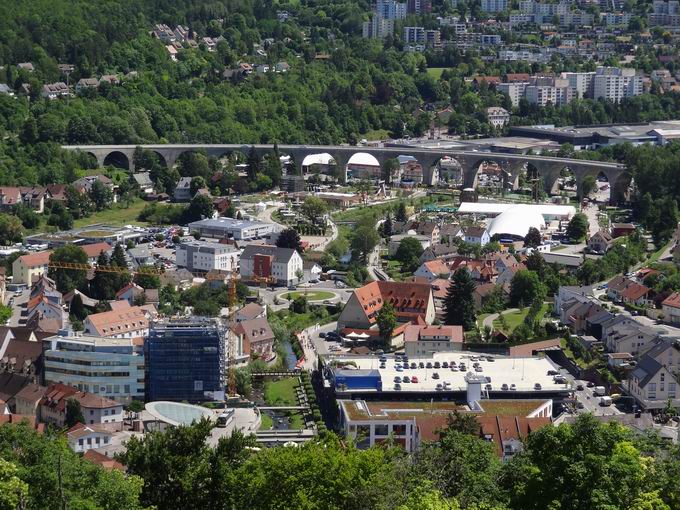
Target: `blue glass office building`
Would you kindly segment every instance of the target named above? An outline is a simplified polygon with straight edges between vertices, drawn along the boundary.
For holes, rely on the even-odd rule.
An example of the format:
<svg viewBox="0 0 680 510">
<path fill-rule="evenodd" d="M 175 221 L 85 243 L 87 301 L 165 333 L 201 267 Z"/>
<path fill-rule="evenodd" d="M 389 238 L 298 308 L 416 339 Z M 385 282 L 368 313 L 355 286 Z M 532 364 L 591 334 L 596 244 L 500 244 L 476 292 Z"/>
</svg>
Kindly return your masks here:
<svg viewBox="0 0 680 510">
<path fill-rule="evenodd" d="M 225 383 L 226 348 L 225 337 L 214 321 L 191 321 L 189 322 L 167 322 L 157 323 L 152 326 L 144 345 L 146 365 L 146 401 L 156 401 L 161 400 L 198 402 L 224 399 Z"/>
</svg>

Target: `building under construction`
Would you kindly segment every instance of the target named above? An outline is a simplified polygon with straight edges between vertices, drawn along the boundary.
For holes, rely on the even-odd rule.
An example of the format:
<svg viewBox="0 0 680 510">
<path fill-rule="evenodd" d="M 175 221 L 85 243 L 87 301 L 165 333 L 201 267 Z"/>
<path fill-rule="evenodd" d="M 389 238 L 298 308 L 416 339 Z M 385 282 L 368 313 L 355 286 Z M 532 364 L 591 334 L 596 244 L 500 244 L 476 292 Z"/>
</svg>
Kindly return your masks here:
<svg viewBox="0 0 680 510">
<path fill-rule="evenodd" d="M 218 321 L 205 318 L 196 318 L 192 320 L 174 321 L 162 321 L 152 324 L 144 347 L 146 366 L 146 401 L 156 401 L 160 400 L 198 402 L 224 400 L 226 387 L 227 339 L 226 331 Z"/>
</svg>

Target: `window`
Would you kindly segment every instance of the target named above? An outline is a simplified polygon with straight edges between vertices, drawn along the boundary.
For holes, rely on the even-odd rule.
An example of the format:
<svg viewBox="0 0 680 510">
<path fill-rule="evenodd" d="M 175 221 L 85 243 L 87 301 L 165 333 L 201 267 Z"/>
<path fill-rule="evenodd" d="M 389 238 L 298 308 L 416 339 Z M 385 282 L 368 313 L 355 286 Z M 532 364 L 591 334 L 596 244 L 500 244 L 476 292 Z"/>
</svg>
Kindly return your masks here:
<svg viewBox="0 0 680 510">
<path fill-rule="evenodd" d="M 675 398 L 676 396 L 676 390 L 677 384 L 673 382 L 670 382 L 668 386 L 668 397 L 671 398 Z"/>
<path fill-rule="evenodd" d="M 94 415 L 94 410 L 90 410 L 90 416 Z"/>
<path fill-rule="evenodd" d="M 82 446 L 83 446 L 83 441 L 84 443 L 83 439 L 79 439 L 78 442 L 79 445 Z"/>
<path fill-rule="evenodd" d="M 382 425 L 375 425 L 374 427 L 374 431 L 375 435 L 386 436 L 388 435 L 388 425 L 384 424 L 380 424 Z"/>
</svg>

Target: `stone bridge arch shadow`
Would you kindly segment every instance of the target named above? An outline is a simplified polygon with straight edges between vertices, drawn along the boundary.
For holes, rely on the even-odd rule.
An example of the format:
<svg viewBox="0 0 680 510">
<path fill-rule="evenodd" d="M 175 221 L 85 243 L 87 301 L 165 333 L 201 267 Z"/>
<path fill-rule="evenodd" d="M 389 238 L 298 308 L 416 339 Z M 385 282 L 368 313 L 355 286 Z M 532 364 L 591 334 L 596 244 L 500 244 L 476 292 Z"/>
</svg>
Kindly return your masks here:
<svg viewBox="0 0 680 510">
<path fill-rule="evenodd" d="M 100 166 L 105 167 L 113 167 L 122 169 L 130 171 L 134 170 L 131 156 L 121 151 L 115 150 L 105 155 L 101 160 Z"/>
<path fill-rule="evenodd" d="M 579 180 L 574 169 L 570 166 L 567 165 L 562 167 L 556 175 L 551 177 L 549 181 L 545 183 L 546 185 L 546 191 L 552 196 L 560 196 L 572 198 L 578 196 L 578 186 Z"/>
<path fill-rule="evenodd" d="M 465 187 L 477 189 L 481 187 L 489 190 L 493 189 L 495 193 L 503 195 L 509 192 L 520 190 L 521 176 L 526 173 L 526 165 L 523 161 L 512 160 L 491 156 L 481 155 L 473 159 L 467 158 L 456 157 L 462 166 L 465 174 Z"/>
<path fill-rule="evenodd" d="M 630 202 L 632 190 L 634 183 L 632 176 L 627 170 L 600 172 L 606 177 L 609 185 L 609 203 L 613 205 L 622 205 Z"/>
</svg>

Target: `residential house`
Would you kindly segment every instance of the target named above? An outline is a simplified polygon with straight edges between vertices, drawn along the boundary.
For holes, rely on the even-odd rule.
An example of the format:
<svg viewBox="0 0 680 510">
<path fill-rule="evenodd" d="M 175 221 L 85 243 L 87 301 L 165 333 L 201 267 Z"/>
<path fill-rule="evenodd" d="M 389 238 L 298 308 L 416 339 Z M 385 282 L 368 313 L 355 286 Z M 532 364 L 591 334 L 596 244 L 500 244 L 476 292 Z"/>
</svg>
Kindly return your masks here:
<svg viewBox="0 0 680 510">
<path fill-rule="evenodd" d="M 67 201 L 66 191 L 67 187 L 63 184 L 49 184 L 47 188 L 46 200 L 64 203 Z"/>
<path fill-rule="evenodd" d="M 140 191 L 144 194 L 149 194 L 154 193 L 154 184 L 150 177 L 150 172 L 139 172 L 133 174 L 133 178 L 135 182 L 139 187 Z"/>
<path fill-rule="evenodd" d="M 472 227 L 467 227 L 463 228 L 463 240 L 468 243 L 473 244 L 477 244 L 483 246 L 490 242 L 490 237 L 488 231 L 483 227 L 478 227 L 474 226 Z"/>
<path fill-rule="evenodd" d="M 623 368 L 630 366 L 632 361 L 634 360 L 634 356 L 627 352 L 623 352 L 619 353 L 607 353 L 607 363 L 608 367 L 612 369 Z"/>
<path fill-rule="evenodd" d="M 125 303 L 126 306 L 116 306 L 116 308 L 110 311 L 93 314 L 88 315 L 83 322 L 85 333 L 89 335 L 116 338 L 124 338 L 143 337 L 147 335 L 149 331 L 149 313 L 148 309 L 138 306 L 131 306 L 126 302 L 118 302 Z"/>
<path fill-rule="evenodd" d="M 191 185 L 192 177 L 181 177 L 177 184 L 175 188 L 174 195 L 174 200 L 177 202 L 187 202 L 191 200 L 193 196 L 191 192 Z"/>
<path fill-rule="evenodd" d="M 385 281 L 375 281 L 355 290 L 345 305 L 338 320 L 338 331 L 347 329 L 368 330 L 377 328 L 376 316 L 385 303 L 390 303 L 394 308 L 396 317 L 399 322 L 414 322 L 420 319 L 427 324 L 431 324 L 435 317 L 435 307 L 431 288 L 428 284 Z"/>
<path fill-rule="evenodd" d="M 122 426 L 123 416 L 123 405 L 113 400 L 86 392 L 80 391 L 76 388 L 62 384 L 54 384 L 49 386 L 39 404 L 39 416 L 41 421 L 53 424 L 58 427 L 65 426 L 67 400 L 72 399 L 79 401 L 83 416 L 88 425 L 97 424 L 108 424 L 109 429 L 114 430 Z"/>
<path fill-rule="evenodd" d="M 38 414 L 38 407 L 41 400 L 44 396 L 47 390 L 47 388 L 38 384 L 28 384 L 21 389 L 14 397 L 15 412 L 20 415 L 31 416 L 37 418 Z"/>
<path fill-rule="evenodd" d="M 625 304 L 639 306 L 647 306 L 651 305 L 653 290 L 643 285 L 633 282 L 624 289 L 621 294 L 621 299 Z"/>
<path fill-rule="evenodd" d="M 670 295 L 661 303 L 662 307 L 663 315 L 664 320 L 672 324 L 680 324 L 680 292 L 675 292 Z"/>
<path fill-rule="evenodd" d="M 406 326 L 404 333 L 404 340 L 405 354 L 410 357 L 430 357 L 433 353 L 440 352 L 450 352 L 462 349 L 463 339 L 463 331 L 462 326 L 429 326 L 418 324 L 411 324 Z"/>
<path fill-rule="evenodd" d="M 649 349 L 644 354 L 651 357 L 661 364 L 667 367 L 670 371 L 676 375 L 680 373 L 680 346 L 679 342 L 676 338 L 658 337 L 653 340 L 649 345 Z"/>
<path fill-rule="evenodd" d="M 441 226 L 439 234 L 441 243 L 451 245 L 457 242 L 457 240 L 463 237 L 462 229 L 459 225 L 451 223 L 447 223 Z"/>
<path fill-rule="evenodd" d="M 631 372 L 628 379 L 624 384 L 627 393 L 632 396 L 643 409 L 661 409 L 667 406 L 669 401 L 675 406 L 680 405 L 677 389 L 678 383 L 672 372 L 666 367 L 650 356 L 644 355 L 639 359 L 636 369 Z"/>
<path fill-rule="evenodd" d="M 444 305 L 449 286 L 450 286 L 451 282 L 450 280 L 442 279 L 436 279 L 430 283 L 431 289 L 432 289 L 433 299 L 435 304 L 436 316 L 440 320 L 444 318 Z"/>
<path fill-rule="evenodd" d="M 74 188 L 82 193 L 88 193 L 91 191 L 93 183 L 99 182 L 111 191 L 113 195 L 113 202 L 117 202 L 117 198 L 115 192 L 116 187 L 111 179 L 105 175 L 101 174 L 97 174 L 95 175 L 85 176 L 73 182 Z"/>
<path fill-rule="evenodd" d="M 425 262 L 414 272 L 414 276 L 418 278 L 424 278 L 429 283 L 430 283 L 438 279 L 447 279 L 450 277 L 451 271 L 448 265 L 442 260 L 434 260 Z"/>
<path fill-rule="evenodd" d="M 116 294 L 116 300 L 121 301 L 126 301 L 131 307 L 138 303 L 149 304 L 158 304 L 159 300 L 158 289 L 145 289 L 135 283 L 131 282 L 121 289 Z"/>
<path fill-rule="evenodd" d="M 76 83 L 75 90 L 78 95 L 83 91 L 89 89 L 98 89 L 99 85 L 99 80 L 96 78 L 82 78 Z"/>
<path fill-rule="evenodd" d="M 457 246 L 454 244 L 451 245 L 447 244 L 441 244 L 437 243 L 430 246 L 424 250 L 419 259 L 419 262 L 422 263 L 438 259 L 445 261 L 448 261 L 454 258 L 458 255 Z"/>
<path fill-rule="evenodd" d="M 611 228 L 611 234 L 612 238 L 616 238 L 629 235 L 636 232 L 636 228 L 634 224 L 630 223 L 612 223 Z"/>
<path fill-rule="evenodd" d="M 110 445 L 113 436 L 112 432 L 101 426 L 95 424 L 89 425 L 85 425 L 82 423 L 77 423 L 66 432 L 66 438 L 69 446 L 75 453 L 84 453 L 89 450 L 100 448 Z"/>
<path fill-rule="evenodd" d="M 108 471 L 116 470 L 121 472 L 125 472 L 125 468 L 124 465 L 112 458 L 98 452 L 92 449 L 91 449 L 84 452 L 83 458 L 92 463 L 95 464 Z"/>
<path fill-rule="evenodd" d="M 270 281 L 287 286 L 296 284 L 301 282 L 304 276 L 303 263 L 302 258 L 296 250 L 288 248 L 281 248 L 273 246 L 251 244 L 246 246 L 241 254 L 240 265 L 241 278 L 245 281 Z"/>
<path fill-rule="evenodd" d="M 503 287 L 493 283 L 481 283 L 477 284 L 473 293 L 473 299 L 476 311 L 478 311 L 482 309 L 488 297 L 498 288 L 503 289 Z"/>
<path fill-rule="evenodd" d="M 407 238 L 411 238 L 415 239 L 420 242 L 423 249 L 424 250 L 431 246 L 432 242 L 430 236 L 419 235 L 414 232 L 416 231 L 410 230 L 409 233 L 403 234 L 394 235 L 390 237 L 388 244 L 388 254 L 391 258 L 395 255 L 402 241 Z"/>
<path fill-rule="evenodd" d="M 588 239 L 587 246 L 590 251 L 594 253 L 600 254 L 604 254 L 610 249 L 613 243 L 613 239 L 611 235 L 607 231 L 603 230 L 599 230 Z"/>
<path fill-rule="evenodd" d="M 260 318 L 267 318 L 267 312 L 266 308 L 258 304 L 253 302 L 246 305 L 237 311 L 235 315 L 235 319 L 237 323 L 239 322 L 248 321 Z"/>
<path fill-rule="evenodd" d="M 508 111 L 501 107 L 490 107 L 486 109 L 486 116 L 489 123 L 495 128 L 501 128 L 508 124 L 510 119 L 510 115 Z"/>
<path fill-rule="evenodd" d="M 235 325 L 233 330 L 239 340 L 241 347 L 239 351 L 246 355 L 257 355 L 266 359 L 272 356 L 274 352 L 274 335 L 265 316 L 260 318 L 252 319 L 239 322 Z"/>
<path fill-rule="evenodd" d="M 55 82 L 57 83 L 46 84 L 42 86 L 41 97 L 51 100 L 57 99 L 62 97 L 66 97 L 70 95 L 70 89 L 65 83 L 61 82 Z"/>
<path fill-rule="evenodd" d="M 309 261 L 305 260 L 303 263 L 304 281 L 314 283 L 318 282 L 323 271 L 323 268 L 319 264 L 314 261 Z"/>
</svg>

